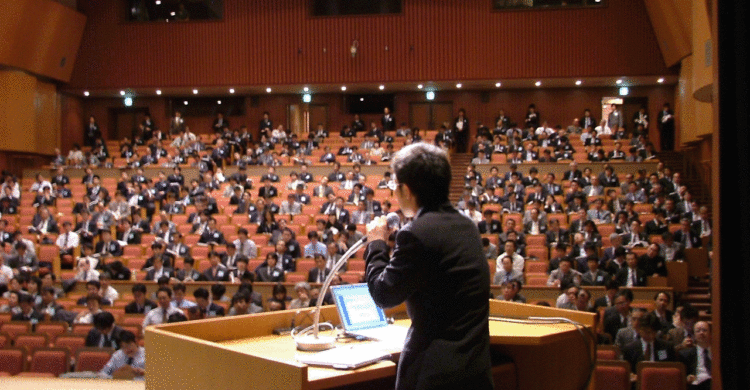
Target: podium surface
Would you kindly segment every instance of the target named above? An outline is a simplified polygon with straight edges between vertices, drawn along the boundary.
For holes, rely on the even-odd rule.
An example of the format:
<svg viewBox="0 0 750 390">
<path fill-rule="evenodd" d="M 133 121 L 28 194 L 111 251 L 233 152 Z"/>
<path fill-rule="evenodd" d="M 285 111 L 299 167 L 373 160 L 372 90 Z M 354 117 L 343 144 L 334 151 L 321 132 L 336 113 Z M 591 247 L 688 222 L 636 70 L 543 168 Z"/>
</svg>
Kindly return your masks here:
<svg viewBox="0 0 750 390">
<path fill-rule="evenodd" d="M 395 351 L 391 359 L 353 370 L 346 370 L 309 366 L 298 362 L 295 357 L 299 353 L 290 335 L 273 335 L 273 329 L 289 327 L 293 320 L 300 325 L 299 318 L 308 310 L 283 311 L 153 326 L 146 329 L 147 372 L 146 389 L 203 389 L 210 388 L 297 389 L 314 390 L 369 383 L 376 380 L 395 377 L 399 353 Z M 579 387 L 584 373 L 588 368 L 585 357 L 588 353 L 575 326 L 567 324 L 549 324 L 533 325 L 490 320 L 490 329 L 492 349 L 510 357 L 515 362 L 518 389 L 573 389 Z M 550 316 L 566 316 L 588 326 L 594 326 L 594 314 L 583 313 L 496 301 L 491 301 L 490 310 L 492 316 L 526 317 L 531 315 Z M 325 306 L 321 312 L 321 321 L 328 321 L 336 325 L 340 323 L 335 306 Z M 387 311 L 389 315 L 403 316 L 404 310 L 403 306 Z M 409 326 L 409 319 L 398 319 L 396 325 Z"/>
</svg>

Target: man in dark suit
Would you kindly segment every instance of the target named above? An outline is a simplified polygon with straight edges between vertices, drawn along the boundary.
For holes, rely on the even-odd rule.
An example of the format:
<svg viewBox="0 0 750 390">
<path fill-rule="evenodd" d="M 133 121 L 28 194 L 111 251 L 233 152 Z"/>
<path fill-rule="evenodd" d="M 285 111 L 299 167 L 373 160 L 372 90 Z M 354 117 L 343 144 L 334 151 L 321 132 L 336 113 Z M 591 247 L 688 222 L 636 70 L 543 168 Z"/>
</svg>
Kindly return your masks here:
<svg viewBox="0 0 750 390">
<path fill-rule="evenodd" d="M 126 305 L 124 309 L 126 314 L 146 314 L 152 309 L 156 308 L 157 304 L 147 298 L 147 290 L 145 285 L 141 283 L 136 283 L 131 289 L 133 296 L 133 301 Z"/>
<path fill-rule="evenodd" d="M 701 240 L 698 235 L 692 230 L 691 225 L 691 221 L 686 218 L 682 218 L 680 222 L 682 228 L 674 233 L 674 241 L 682 244 L 683 248 L 696 248 L 702 246 Z"/>
<path fill-rule="evenodd" d="M 479 233 L 473 222 L 462 215 L 450 205 L 448 197 L 451 178 L 450 164 L 444 151 L 428 143 L 417 143 L 401 149 L 392 161 L 399 184 L 396 193 L 401 209 L 407 217 L 413 217 L 412 222 L 396 233 L 395 249 L 391 252 L 386 240 L 392 232 L 384 218 L 376 219 L 368 229 L 369 244 L 366 251 L 366 278 L 372 298 L 380 307 L 393 307 L 405 301 L 412 324 L 400 358 L 396 382 L 396 390 L 416 388 L 454 388 L 493 389 L 489 348 L 489 283 L 489 273 Z M 451 229 L 439 229 L 449 225 Z"/>
<path fill-rule="evenodd" d="M 627 326 L 628 317 L 631 310 L 631 304 L 633 300 L 633 292 L 629 289 L 624 289 L 617 292 L 614 298 L 613 306 L 606 309 L 604 313 L 603 325 L 605 333 L 609 334 L 614 341 L 618 330 Z M 608 289 L 611 286 L 607 286 Z"/>
<path fill-rule="evenodd" d="M 638 267 L 638 258 L 634 252 L 628 252 L 626 255 L 626 267 L 620 269 L 617 273 L 614 278 L 621 286 L 634 287 L 641 287 L 646 286 L 646 275 L 642 269 Z"/>
<path fill-rule="evenodd" d="M 87 335 L 85 342 L 85 347 L 111 348 L 116 351 L 120 346 L 120 336 L 123 331 L 123 329 L 116 325 L 114 316 L 110 313 L 105 311 L 101 311 L 93 316 L 93 322 L 94 328 L 91 329 Z"/>
<path fill-rule="evenodd" d="M 685 364 L 687 373 L 688 390 L 711 390 L 712 353 L 711 346 L 711 332 L 709 324 L 701 320 L 694 325 L 695 346 L 680 350 L 678 358 Z"/>
<path fill-rule="evenodd" d="M 310 283 L 323 283 L 330 274 L 331 270 L 326 267 L 326 261 L 324 257 L 320 254 L 316 254 L 314 259 L 315 265 L 308 273 L 307 281 Z"/>
<path fill-rule="evenodd" d="M 21 311 L 11 317 L 11 321 L 21 321 L 35 323 L 39 322 L 44 320 L 44 315 L 35 309 L 34 302 L 34 297 L 30 294 L 20 294 L 18 298 L 19 304 Z"/>
<path fill-rule="evenodd" d="M 209 293 L 207 289 L 201 287 L 192 292 L 198 307 L 200 310 L 200 318 L 208 318 L 224 316 L 225 315 L 225 311 L 223 307 L 213 302 L 209 302 Z"/>
<path fill-rule="evenodd" d="M 642 361 L 675 361 L 675 355 L 674 348 L 668 343 L 660 339 L 656 338 L 657 333 L 661 327 L 659 321 L 653 313 L 651 313 L 639 319 L 636 330 L 640 338 L 625 346 L 622 351 L 623 359 L 629 362 L 631 366 L 632 372 L 635 372 L 637 364 Z"/>
<path fill-rule="evenodd" d="M 229 281 L 230 277 L 230 273 L 228 269 L 222 264 L 220 262 L 221 259 L 219 253 L 213 251 L 209 253 L 209 257 L 210 267 L 204 271 L 203 276 L 206 281 L 225 282 Z"/>
<path fill-rule="evenodd" d="M 458 112 L 458 115 L 455 119 L 453 125 L 452 130 L 455 135 L 456 151 L 460 153 L 466 153 L 467 144 L 469 139 L 470 127 L 470 121 L 466 116 L 465 111 L 462 107 Z"/>
</svg>

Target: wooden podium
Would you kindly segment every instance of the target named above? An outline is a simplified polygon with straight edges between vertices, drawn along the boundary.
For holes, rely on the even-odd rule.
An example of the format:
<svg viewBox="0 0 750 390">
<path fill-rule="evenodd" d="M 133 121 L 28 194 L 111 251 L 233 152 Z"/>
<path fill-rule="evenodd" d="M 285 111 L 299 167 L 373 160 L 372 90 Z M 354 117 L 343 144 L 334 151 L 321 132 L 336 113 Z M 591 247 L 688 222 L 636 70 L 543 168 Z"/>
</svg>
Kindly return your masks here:
<svg viewBox="0 0 750 390">
<path fill-rule="evenodd" d="M 395 377 L 398 353 L 389 361 L 384 361 L 355 370 L 340 370 L 310 366 L 297 362 L 294 355 L 299 354 L 290 335 L 273 335 L 273 329 L 290 327 L 293 319 L 296 325 L 310 324 L 310 310 L 292 310 L 160 325 L 147 328 L 145 332 L 147 363 L 146 389 L 327 389 L 350 385 L 364 387 L 373 382 Z M 509 357 L 515 362 L 517 389 L 578 389 L 588 375 L 590 353 L 574 326 L 567 324 L 530 325 L 500 321 L 490 321 L 492 349 Z M 566 317 L 593 329 L 595 322 L 595 314 L 490 300 L 490 315 L 520 318 L 531 316 Z M 321 321 L 340 324 L 335 306 L 325 306 L 321 312 Z M 388 315 L 401 319 L 405 316 L 405 305 L 387 311 Z M 396 320 L 397 325 L 409 326 L 409 319 Z"/>
</svg>

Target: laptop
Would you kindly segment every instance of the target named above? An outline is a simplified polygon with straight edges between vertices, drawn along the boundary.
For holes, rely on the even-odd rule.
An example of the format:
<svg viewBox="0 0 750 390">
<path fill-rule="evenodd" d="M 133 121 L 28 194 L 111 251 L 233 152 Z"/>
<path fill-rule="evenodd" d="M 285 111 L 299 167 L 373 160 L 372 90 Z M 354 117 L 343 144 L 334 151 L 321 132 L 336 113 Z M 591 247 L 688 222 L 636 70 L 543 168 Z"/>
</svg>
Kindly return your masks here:
<svg viewBox="0 0 750 390">
<path fill-rule="evenodd" d="M 400 326 L 388 324 L 387 318 L 382 308 L 377 306 L 370 294 L 367 284 L 356 284 L 332 286 L 331 290 L 345 333 L 352 336 L 366 338 L 380 341 L 385 344 L 402 347 L 407 336 L 408 328 Z"/>
</svg>

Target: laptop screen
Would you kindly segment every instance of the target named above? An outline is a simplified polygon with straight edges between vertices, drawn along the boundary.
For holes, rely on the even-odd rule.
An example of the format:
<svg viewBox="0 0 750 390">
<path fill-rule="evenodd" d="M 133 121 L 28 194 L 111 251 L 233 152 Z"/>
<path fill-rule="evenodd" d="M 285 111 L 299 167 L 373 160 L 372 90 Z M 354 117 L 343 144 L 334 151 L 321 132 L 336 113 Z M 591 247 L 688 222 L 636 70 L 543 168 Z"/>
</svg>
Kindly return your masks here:
<svg viewBox="0 0 750 390">
<path fill-rule="evenodd" d="M 333 286 L 331 289 L 340 317 L 346 331 L 350 332 L 365 329 L 387 326 L 387 320 L 384 311 L 376 305 L 369 292 L 367 284 L 361 284 L 343 285 Z"/>
</svg>

